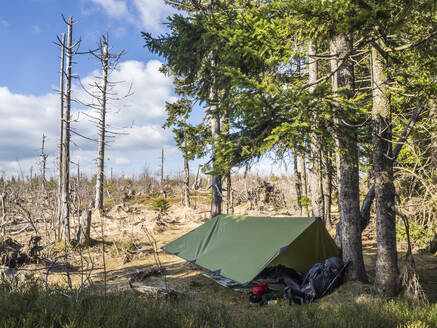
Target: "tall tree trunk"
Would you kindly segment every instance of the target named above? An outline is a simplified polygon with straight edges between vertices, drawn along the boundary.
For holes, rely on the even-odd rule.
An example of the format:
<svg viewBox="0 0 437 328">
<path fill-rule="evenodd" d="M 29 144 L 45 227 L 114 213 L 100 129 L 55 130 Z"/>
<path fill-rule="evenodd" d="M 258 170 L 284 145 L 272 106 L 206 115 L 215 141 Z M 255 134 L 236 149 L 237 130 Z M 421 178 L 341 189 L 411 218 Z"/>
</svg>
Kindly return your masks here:
<svg viewBox="0 0 437 328">
<path fill-rule="evenodd" d="M 331 215 L 332 193 L 332 183 L 333 169 L 330 157 L 329 150 L 325 150 L 322 152 L 323 168 L 323 201 L 324 217 L 325 223 L 327 228 L 331 228 Z"/>
<path fill-rule="evenodd" d="M 62 208 L 62 222 L 64 227 L 65 237 L 66 241 L 70 241 L 70 205 L 69 201 L 70 195 L 70 187 L 69 180 L 70 176 L 69 172 L 70 156 L 70 122 L 71 100 L 72 72 L 72 59 L 73 55 L 72 34 L 73 19 L 71 17 L 68 22 L 67 42 L 67 46 L 66 50 L 67 56 L 66 64 L 67 68 L 66 77 L 66 85 L 65 106 L 64 123 L 62 160 L 62 190 L 61 194 Z"/>
<path fill-rule="evenodd" d="M 341 123 L 344 113 L 342 108 L 337 108 L 335 115 L 335 136 L 337 149 L 336 154 L 339 192 L 340 221 L 342 256 L 344 261 L 352 261 L 347 271 L 347 279 L 352 280 L 368 281 L 364 266 L 360 225 L 359 190 L 359 164 L 357 140 L 357 135 L 355 131 Z M 331 62 L 331 69 L 337 71 L 333 74 L 332 85 L 333 93 L 348 99 L 353 96 L 354 84 L 353 63 L 346 57 L 351 53 L 352 45 L 352 39 L 347 35 L 341 34 L 334 37 L 331 43 L 331 55 L 335 58 Z M 341 87 L 342 91 L 338 91 Z"/>
<path fill-rule="evenodd" d="M 326 219 L 324 216 L 324 209 L 321 168 L 322 170 L 321 159 L 321 141 L 315 130 L 319 129 L 319 120 L 317 106 L 314 102 L 312 118 L 313 116 L 313 124 L 312 128 L 310 150 L 311 148 L 311 158 L 309 172 L 310 176 L 312 211 L 312 216 L 321 217 L 326 225 Z M 317 43 L 315 39 L 311 39 L 309 46 L 309 62 L 308 66 L 309 74 L 309 78 L 308 83 L 315 83 L 318 78 L 318 63 L 316 58 L 317 52 Z M 314 84 L 308 89 L 311 94 L 315 91 L 316 85 Z"/>
<path fill-rule="evenodd" d="M 60 112 L 59 135 L 59 144 L 58 167 L 58 193 L 57 197 L 58 201 L 58 228 L 57 235 L 59 239 L 61 235 L 62 219 L 62 188 L 63 179 L 62 177 L 63 155 L 64 148 L 63 147 L 64 120 L 64 88 L 65 66 L 65 33 L 63 33 L 61 43 L 61 57 L 60 80 Z"/>
<path fill-rule="evenodd" d="M 215 152 L 217 143 L 220 137 L 220 120 L 219 115 L 217 112 L 216 105 L 211 105 L 210 108 L 212 114 L 211 121 L 211 131 L 213 140 L 212 149 L 212 154 L 213 170 L 214 172 L 212 176 L 211 186 L 212 190 L 211 213 L 211 218 L 222 213 L 222 177 L 215 172 L 217 168 L 215 164 L 216 160 L 216 154 Z M 215 97 L 210 97 L 213 99 Z"/>
<path fill-rule="evenodd" d="M 395 191 L 393 179 L 392 143 L 391 108 L 388 87 L 388 79 L 385 71 L 387 67 L 387 61 L 373 46 L 371 51 L 372 57 L 372 87 L 373 105 L 372 110 L 373 132 L 373 145 L 374 149 L 373 160 L 375 187 L 376 214 L 377 250 L 376 267 L 375 286 L 382 291 L 388 296 L 393 296 L 397 294 L 399 290 L 399 273 L 397 260 L 396 239 L 396 226 L 394 206 L 395 204 Z"/>
<path fill-rule="evenodd" d="M 100 211 L 103 211 L 103 198 L 104 176 L 104 164 L 105 144 L 106 128 L 107 94 L 109 61 L 108 44 L 108 40 L 104 38 L 103 45 L 103 51 L 101 59 L 102 67 L 102 84 L 100 89 L 101 95 L 99 100 L 100 106 L 99 111 L 100 116 L 98 122 L 98 149 L 97 166 L 96 189 L 95 208 Z"/>
<path fill-rule="evenodd" d="M 300 214 L 302 217 L 303 213 L 303 209 L 301 201 L 302 195 L 302 186 L 301 175 L 299 171 L 298 170 L 298 163 L 296 150 L 294 150 L 293 153 L 293 161 L 294 177 L 294 181 L 296 197 L 297 203 L 300 210 Z"/>
</svg>

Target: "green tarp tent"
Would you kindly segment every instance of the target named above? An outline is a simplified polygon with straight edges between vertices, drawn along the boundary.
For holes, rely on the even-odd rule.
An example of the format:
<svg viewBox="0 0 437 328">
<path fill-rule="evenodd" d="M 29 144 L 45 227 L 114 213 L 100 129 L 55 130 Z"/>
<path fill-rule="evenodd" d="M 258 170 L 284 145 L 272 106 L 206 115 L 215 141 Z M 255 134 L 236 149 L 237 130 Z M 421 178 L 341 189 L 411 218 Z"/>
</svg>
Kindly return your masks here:
<svg viewBox="0 0 437 328">
<path fill-rule="evenodd" d="M 306 273 L 315 263 L 322 262 L 328 257 L 340 257 L 340 252 L 320 219 L 308 217 L 297 218 L 287 217 L 261 217 L 218 215 L 197 228 L 163 247 L 166 252 L 176 255 L 188 261 L 242 284 L 247 284 L 252 280 L 266 267 L 281 264 L 294 269 L 299 272 Z"/>
</svg>

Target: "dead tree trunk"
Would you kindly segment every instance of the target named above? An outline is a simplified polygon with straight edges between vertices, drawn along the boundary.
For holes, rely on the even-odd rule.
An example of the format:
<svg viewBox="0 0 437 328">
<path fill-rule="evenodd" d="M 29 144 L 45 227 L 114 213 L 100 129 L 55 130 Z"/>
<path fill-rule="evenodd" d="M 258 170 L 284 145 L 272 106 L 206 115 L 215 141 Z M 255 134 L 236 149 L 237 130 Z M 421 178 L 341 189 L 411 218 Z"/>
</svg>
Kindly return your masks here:
<svg viewBox="0 0 437 328">
<path fill-rule="evenodd" d="M 77 238 L 78 245 L 82 246 L 89 246 L 90 244 L 90 238 L 91 222 L 92 212 L 90 208 L 84 210 L 80 218 L 79 226 L 76 238 Z"/>
<path fill-rule="evenodd" d="M 66 52 L 67 54 L 66 67 L 67 65 L 66 80 L 65 111 L 63 128 L 62 159 L 62 188 L 61 192 L 62 214 L 62 222 L 64 229 L 65 236 L 63 237 L 68 241 L 70 241 L 70 205 L 69 201 L 70 195 L 69 175 L 70 153 L 70 122 L 71 100 L 72 74 L 72 63 L 73 51 L 72 34 L 73 20 L 71 17 L 67 23 L 68 28 L 67 37 L 67 43 Z"/>
<path fill-rule="evenodd" d="M 299 171 L 298 172 L 298 167 L 297 154 L 295 149 L 293 152 L 293 158 L 294 178 L 295 191 L 296 193 L 297 203 L 300 210 L 300 214 L 302 217 L 303 213 L 303 209 L 301 201 L 302 195 L 302 186 L 301 175 Z"/>
<path fill-rule="evenodd" d="M 101 45 L 101 53 L 98 58 L 100 59 L 102 66 L 102 83 L 99 88 L 101 93 L 99 100 L 100 105 L 99 112 L 100 115 L 98 121 L 98 154 L 97 161 L 96 184 L 96 189 L 95 208 L 101 212 L 103 209 L 103 198 L 104 176 L 104 157 L 105 151 L 106 129 L 107 93 L 109 61 L 108 44 L 107 38 L 104 38 Z"/>
<path fill-rule="evenodd" d="M 373 132 L 373 146 L 374 150 L 373 159 L 373 165 L 375 185 L 376 215 L 377 249 L 376 267 L 375 286 L 382 291 L 388 296 L 393 296 L 397 294 L 399 290 L 399 274 L 397 258 L 396 241 L 396 226 L 394 206 L 395 204 L 395 191 L 393 179 L 392 142 L 391 109 L 388 86 L 388 79 L 386 74 L 387 64 L 386 59 L 373 46 L 371 51 L 372 81 L 372 89 L 373 103 L 372 110 Z"/>
<path fill-rule="evenodd" d="M 359 191 L 359 164 L 357 140 L 357 135 L 355 130 L 341 123 L 345 113 L 343 108 L 337 108 L 335 115 L 335 135 L 337 151 L 336 153 L 338 178 L 340 217 L 340 222 L 342 254 L 343 260 L 352 262 L 347 271 L 347 279 L 352 280 L 356 280 L 367 281 L 363 258 L 360 224 Z M 331 54 L 334 58 L 331 62 L 331 68 L 334 72 L 332 82 L 332 87 L 333 93 L 348 99 L 353 96 L 354 84 L 353 63 L 346 57 L 351 53 L 352 45 L 352 41 L 350 36 L 345 34 L 339 34 L 332 39 L 331 44 Z"/>
<path fill-rule="evenodd" d="M 184 154 L 184 204 L 186 208 L 190 208 L 191 204 L 190 203 L 190 177 L 189 166 L 189 162 L 187 154 Z"/>
<path fill-rule="evenodd" d="M 7 214 L 6 207 L 6 201 L 7 195 L 6 191 L 2 193 L 0 197 L 2 209 L 2 213 L 1 230 L 1 236 L 3 237 L 5 236 L 6 226 L 6 217 L 7 219 L 6 212 Z"/>
<path fill-rule="evenodd" d="M 63 144 L 64 122 L 64 101 L 65 93 L 64 95 L 65 59 L 65 32 L 62 35 L 62 40 L 60 40 L 61 56 L 60 81 L 60 113 L 59 136 L 59 144 L 58 167 L 58 214 L 58 229 L 57 234 L 59 239 L 61 235 L 62 219 L 62 184 L 63 180 L 62 176 L 63 158 L 63 150 L 64 152 Z"/>
<path fill-rule="evenodd" d="M 41 182 L 41 187 L 43 191 L 45 189 L 46 177 L 46 163 L 48 155 L 44 153 L 45 147 L 45 141 L 46 137 L 43 133 L 42 138 L 41 155 L 40 153 L 41 161 L 41 177 L 42 181 Z"/>
<path fill-rule="evenodd" d="M 313 124 L 311 136 L 311 142 L 310 146 L 311 152 L 311 165 L 309 169 L 310 176 L 312 211 L 312 216 L 321 217 L 326 225 L 326 219 L 324 216 L 324 208 L 322 182 L 322 156 L 321 143 L 320 138 L 315 131 L 319 128 L 319 119 L 317 109 L 317 104 L 314 104 L 312 118 L 313 116 Z M 316 58 L 317 52 L 317 43 L 315 39 L 311 39 L 309 47 L 309 62 L 308 66 L 309 74 L 308 84 L 313 84 L 309 89 L 309 93 L 313 93 L 316 87 L 315 83 L 318 78 L 318 63 Z"/>
<path fill-rule="evenodd" d="M 194 190 L 198 190 L 200 186 L 200 173 L 201 165 L 198 165 L 198 166 L 195 179 L 193 186 L 193 188 Z"/>
<path fill-rule="evenodd" d="M 163 188 L 164 184 L 164 148 L 162 148 L 161 159 L 160 176 L 160 180 L 161 188 Z"/>
</svg>

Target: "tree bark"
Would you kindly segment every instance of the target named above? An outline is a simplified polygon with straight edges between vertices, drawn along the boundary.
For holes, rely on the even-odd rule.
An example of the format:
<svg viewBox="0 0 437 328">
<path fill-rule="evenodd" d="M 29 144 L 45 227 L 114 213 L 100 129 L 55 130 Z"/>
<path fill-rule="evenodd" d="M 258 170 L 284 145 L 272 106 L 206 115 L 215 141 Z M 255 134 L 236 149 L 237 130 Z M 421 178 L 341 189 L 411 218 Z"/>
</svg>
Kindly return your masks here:
<svg viewBox="0 0 437 328">
<path fill-rule="evenodd" d="M 80 218 L 79 226 L 77 234 L 77 239 L 78 245 L 83 246 L 89 246 L 90 244 L 90 239 L 91 221 L 92 213 L 90 209 L 85 209 Z"/>
<path fill-rule="evenodd" d="M 45 141 L 46 137 L 43 133 L 42 137 L 42 141 L 41 152 L 40 157 L 41 155 L 41 169 L 42 177 L 41 175 L 42 180 L 41 183 L 41 187 L 43 191 L 45 190 L 46 176 L 46 166 L 47 156 L 44 151 L 45 151 Z"/>
<path fill-rule="evenodd" d="M 64 228 L 65 235 L 64 238 L 68 241 L 70 241 L 70 204 L 69 200 L 70 196 L 70 187 L 69 180 L 70 176 L 69 172 L 70 156 L 70 122 L 71 100 L 72 72 L 72 59 L 73 55 L 72 34 L 73 19 L 71 17 L 68 22 L 67 43 L 66 53 L 67 55 L 66 64 L 67 68 L 66 77 L 65 113 L 64 115 L 62 153 L 62 188 L 61 192 L 62 212 L 62 221 Z"/>
<path fill-rule="evenodd" d="M 60 79 L 60 113 L 59 136 L 59 144 L 58 167 L 58 214 L 58 229 L 57 234 L 59 239 L 61 235 L 62 219 L 62 185 L 63 181 L 62 177 L 63 155 L 63 144 L 64 122 L 64 93 L 65 57 L 65 33 L 63 33 L 61 43 L 61 56 Z"/>
<path fill-rule="evenodd" d="M 332 171 L 333 169 L 329 153 L 327 149 L 322 152 L 322 156 L 323 164 L 322 168 L 323 174 L 323 205 L 324 214 L 323 215 L 325 222 L 326 228 L 331 228 L 331 215 L 332 193 L 332 175 L 333 175 Z"/>
<path fill-rule="evenodd" d="M 342 108 L 337 108 L 335 115 L 335 128 L 336 154 L 339 194 L 340 220 L 342 255 L 344 261 L 351 261 L 346 274 L 347 280 L 354 280 L 367 281 L 363 258 L 360 224 L 359 193 L 359 164 L 357 140 L 357 135 L 355 131 L 341 123 L 344 112 Z M 331 62 L 331 69 L 334 70 L 342 59 L 342 63 L 333 75 L 332 84 L 333 93 L 346 99 L 353 97 L 354 83 L 353 64 L 346 56 L 351 53 L 352 46 L 352 41 L 349 35 L 339 34 L 332 39 L 331 44 L 331 54 L 334 58 Z"/>
<path fill-rule="evenodd" d="M 309 199 L 308 194 L 309 196 L 308 189 L 308 181 L 306 169 L 306 157 L 304 152 L 303 151 L 300 155 L 301 179 L 302 183 L 302 191 L 303 195 L 305 198 L 305 206 L 304 204 L 305 211 L 305 215 L 309 217 L 309 210 L 308 201 Z"/>
<path fill-rule="evenodd" d="M 215 164 L 216 159 L 215 148 L 216 150 L 216 145 L 220 136 L 220 119 L 216 109 L 216 105 L 210 106 L 212 114 L 211 121 L 211 129 L 213 141 L 212 149 L 212 153 L 213 171 L 211 187 L 212 189 L 211 214 L 211 218 L 222 213 L 222 177 L 215 172 L 217 168 Z"/>
<path fill-rule="evenodd" d="M 322 170 L 321 159 L 321 144 L 320 139 L 315 130 L 319 129 L 319 120 L 316 102 L 314 104 L 312 118 L 313 116 L 313 124 L 312 128 L 310 149 L 311 151 L 311 158 L 309 172 L 310 176 L 312 211 L 312 216 L 322 218 L 326 226 L 326 219 L 324 216 L 324 207 L 321 168 Z M 315 57 L 317 54 L 317 43 L 315 39 L 311 39 L 309 46 L 309 65 L 308 63 L 309 76 L 308 83 L 310 84 L 315 83 L 307 90 L 312 94 L 315 90 L 316 86 L 315 82 L 318 80 L 318 63 Z"/>
<path fill-rule="evenodd" d="M 190 182 L 189 163 L 188 157 L 185 153 L 184 155 L 184 204 L 186 208 L 190 208 L 191 204 L 190 203 Z"/>
<path fill-rule="evenodd" d="M 212 146 L 212 158 L 213 172 L 211 180 L 212 197 L 211 206 L 211 218 L 222 213 L 222 176 L 216 173 L 217 166 L 216 165 L 216 150 L 218 141 L 219 141 L 221 129 L 220 124 L 220 116 L 218 112 L 217 107 L 215 103 L 217 101 L 216 92 L 214 91 L 212 85 L 210 93 L 210 101 L 209 110 L 211 114 L 211 122 Z"/>
<path fill-rule="evenodd" d="M 300 214 L 302 217 L 303 213 L 303 208 L 301 203 L 302 193 L 302 185 L 300 172 L 298 171 L 298 167 L 297 154 L 295 149 L 293 152 L 293 159 L 294 179 L 295 191 L 297 200 L 297 204 L 300 210 Z"/>
<path fill-rule="evenodd" d="M 99 100 L 100 105 L 99 112 L 100 116 L 98 122 L 98 153 L 97 162 L 96 185 L 96 189 L 95 208 L 100 211 L 103 211 L 103 198 L 104 176 L 104 160 L 105 148 L 106 126 L 107 97 L 108 75 L 109 64 L 108 41 L 107 39 L 104 39 L 101 59 L 102 67 L 102 84 L 99 89 L 101 93 Z"/>
<path fill-rule="evenodd" d="M 375 286 L 382 291 L 388 296 L 393 296 L 397 294 L 399 290 L 399 273 L 397 260 L 396 239 L 396 226 L 394 206 L 395 204 L 395 190 L 393 180 L 392 142 L 391 109 L 388 87 L 388 79 L 385 71 L 387 67 L 387 61 L 373 46 L 371 52 L 372 64 L 372 91 L 373 103 L 372 110 L 373 132 L 373 163 L 375 186 L 376 214 L 377 250 L 376 267 Z"/>
<path fill-rule="evenodd" d="M 422 102 L 414 111 L 410 120 L 407 126 L 402 133 L 394 149 L 392 158 L 393 162 L 395 162 L 402 148 L 403 144 L 407 139 L 413 128 L 419 118 L 421 112 L 425 106 L 425 102 Z M 370 220 L 370 216 L 371 206 L 375 198 L 375 185 L 374 183 L 366 195 L 361 207 L 360 213 L 361 221 L 361 231 L 364 231 L 368 224 Z"/>
</svg>

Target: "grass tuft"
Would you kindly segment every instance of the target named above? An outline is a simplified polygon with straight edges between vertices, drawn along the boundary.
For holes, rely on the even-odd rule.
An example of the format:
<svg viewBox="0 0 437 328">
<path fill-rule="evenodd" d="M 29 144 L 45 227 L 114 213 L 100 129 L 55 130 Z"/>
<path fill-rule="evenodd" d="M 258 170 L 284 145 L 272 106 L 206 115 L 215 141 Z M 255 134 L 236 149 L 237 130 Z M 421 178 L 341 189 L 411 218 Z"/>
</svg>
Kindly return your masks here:
<svg viewBox="0 0 437 328">
<path fill-rule="evenodd" d="M 414 305 L 402 300 L 385 300 L 377 298 L 364 297 L 352 303 L 317 304 L 298 306 L 290 306 L 284 301 L 277 305 L 252 308 L 248 306 L 246 299 L 235 304 L 222 304 L 212 296 L 207 299 L 189 297 L 182 300 L 167 300 L 163 298 L 149 297 L 130 292 L 112 292 L 105 296 L 95 293 L 83 293 L 77 302 L 56 293 L 44 291 L 39 285 L 31 285 L 20 290 L 11 290 L 7 285 L 0 285 L 0 327 L 149 327 L 321 327 L 437 327 L 437 304 Z"/>
</svg>

